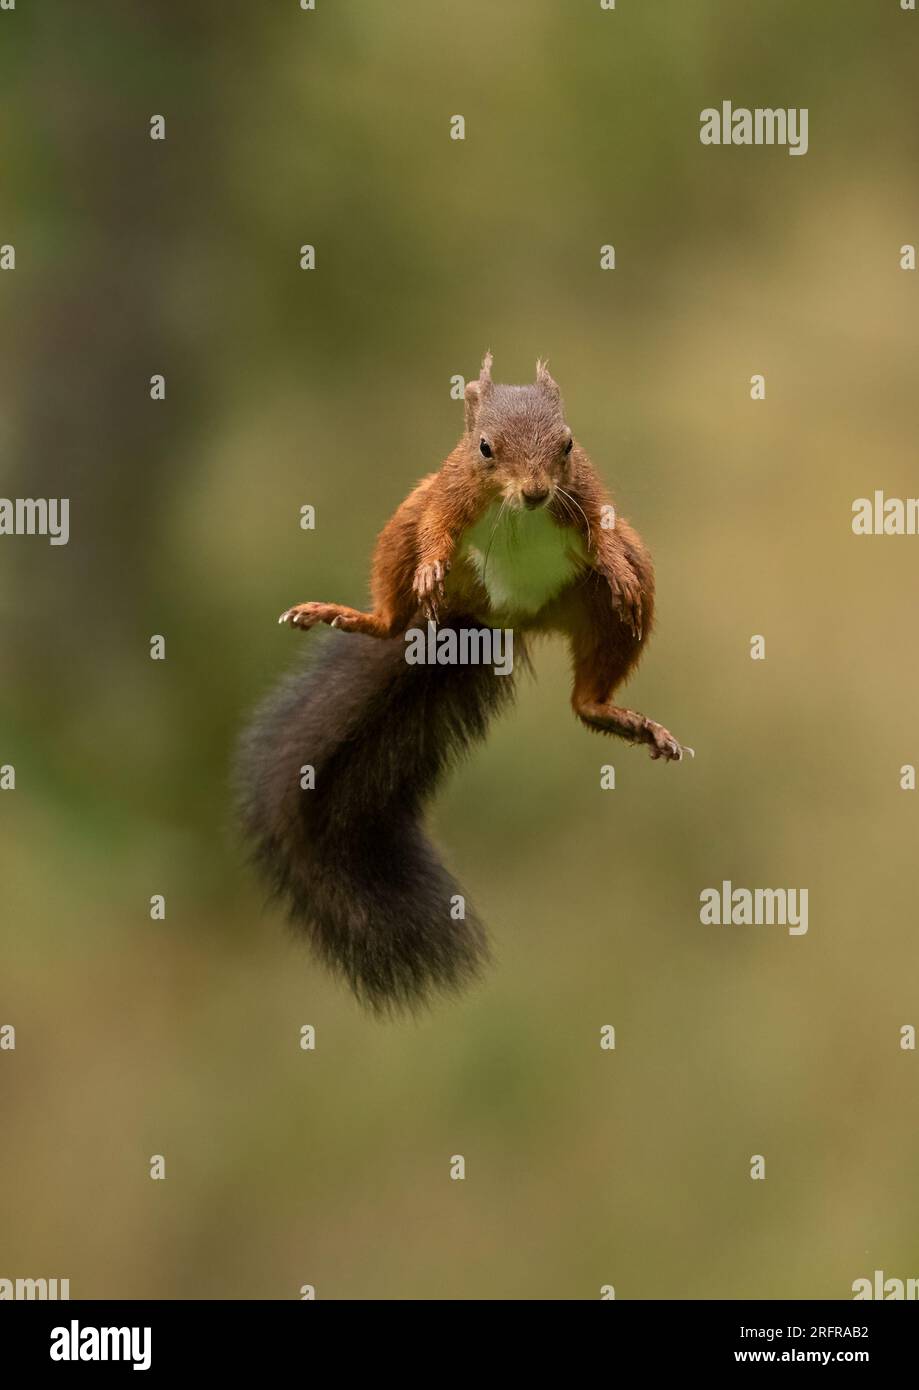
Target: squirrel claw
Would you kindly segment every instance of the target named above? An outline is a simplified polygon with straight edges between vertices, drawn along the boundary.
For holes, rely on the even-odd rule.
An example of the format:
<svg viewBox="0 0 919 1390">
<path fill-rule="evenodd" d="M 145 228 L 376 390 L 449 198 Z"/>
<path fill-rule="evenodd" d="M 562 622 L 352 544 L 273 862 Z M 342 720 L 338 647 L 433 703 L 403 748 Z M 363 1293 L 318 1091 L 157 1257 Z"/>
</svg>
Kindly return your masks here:
<svg viewBox="0 0 919 1390">
<path fill-rule="evenodd" d="M 450 562 L 436 561 L 419 565 L 415 573 L 413 587 L 416 598 L 425 617 L 434 622 L 439 620 L 438 603 L 445 601 L 445 578 L 450 569 Z"/>
<path fill-rule="evenodd" d="M 645 740 L 648 744 L 651 758 L 655 760 L 662 758 L 666 761 L 682 761 L 685 752 L 694 757 L 694 750 L 685 747 L 679 743 L 670 732 L 652 721 L 647 721 Z"/>
<path fill-rule="evenodd" d="M 279 624 L 287 624 L 293 628 L 305 630 L 311 627 L 320 619 L 319 615 L 315 610 L 321 606 L 316 604 L 300 604 L 292 607 L 284 611 L 278 620 Z"/>
<path fill-rule="evenodd" d="M 617 572 L 608 577 L 612 595 L 613 607 L 622 623 L 626 626 L 637 641 L 641 643 L 643 636 L 643 594 L 637 577 L 630 568 L 623 572 Z"/>
</svg>

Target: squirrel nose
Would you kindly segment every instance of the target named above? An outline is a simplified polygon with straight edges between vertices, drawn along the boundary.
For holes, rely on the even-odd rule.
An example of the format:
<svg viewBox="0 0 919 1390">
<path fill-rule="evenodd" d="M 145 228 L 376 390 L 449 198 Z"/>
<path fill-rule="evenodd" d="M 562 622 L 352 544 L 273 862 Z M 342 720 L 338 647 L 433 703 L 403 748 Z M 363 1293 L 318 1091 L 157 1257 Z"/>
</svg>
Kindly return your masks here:
<svg viewBox="0 0 919 1390">
<path fill-rule="evenodd" d="M 540 491 L 523 491 L 522 495 L 526 509 L 534 509 L 544 504 L 549 495 L 548 489 Z"/>
</svg>

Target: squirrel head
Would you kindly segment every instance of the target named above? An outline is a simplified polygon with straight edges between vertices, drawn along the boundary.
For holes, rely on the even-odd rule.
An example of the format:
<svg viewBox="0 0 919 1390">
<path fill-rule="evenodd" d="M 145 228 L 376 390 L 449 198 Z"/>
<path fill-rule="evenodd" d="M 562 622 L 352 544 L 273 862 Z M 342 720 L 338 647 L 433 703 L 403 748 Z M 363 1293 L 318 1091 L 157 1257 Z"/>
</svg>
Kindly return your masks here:
<svg viewBox="0 0 919 1390">
<path fill-rule="evenodd" d="M 565 419 L 561 394 L 544 361 L 538 360 L 534 385 L 510 386 L 491 382 L 492 353 L 485 354 L 478 380 L 469 382 L 465 389 L 466 446 L 473 463 L 512 507 L 534 509 L 551 502 L 557 486 L 563 486 L 570 477 L 573 438 Z"/>
</svg>

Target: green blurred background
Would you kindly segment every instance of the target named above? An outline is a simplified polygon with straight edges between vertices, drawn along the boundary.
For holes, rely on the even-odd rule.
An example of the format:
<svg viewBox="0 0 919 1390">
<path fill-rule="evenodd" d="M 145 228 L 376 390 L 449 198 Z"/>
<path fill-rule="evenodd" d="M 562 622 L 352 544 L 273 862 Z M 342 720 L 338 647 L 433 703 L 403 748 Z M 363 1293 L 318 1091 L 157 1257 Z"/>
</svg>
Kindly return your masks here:
<svg viewBox="0 0 919 1390">
<path fill-rule="evenodd" d="M 918 761 L 917 538 L 854 538 L 849 523 L 855 496 L 917 494 L 917 275 L 899 270 L 900 244 L 919 241 L 918 19 L 893 0 L 770 2 L 595 0 L 351 0 L 272 4 L 22 3 L 0 16 L 0 241 L 16 244 L 17 270 L 0 275 L 0 452 L 3 495 L 71 497 L 70 546 L 17 537 L 0 541 L 0 762 L 16 765 L 17 790 L 0 794 L 1 1022 L 16 1025 L 16 1052 L 0 1052 L 0 1276 L 70 1277 L 73 1297 L 296 1298 L 306 1282 L 323 1298 L 595 1298 L 608 1282 L 620 1298 L 846 1298 L 860 1275 L 919 1276 L 916 1054 L 899 1050 L 899 1027 L 917 1023 L 916 795 L 898 789 L 900 765 Z M 545 643 L 517 706 L 438 799 L 433 822 L 451 864 L 490 925 L 497 962 L 481 989 L 414 1022 L 376 1023 L 318 969 L 264 902 L 236 841 L 226 783 L 233 742 L 249 708 L 303 649 L 275 618 L 288 603 L 313 598 L 363 603 L 374 535 L 415 481 L 445 456 L 462 428 L 449 378 L 474 373 L 489 346 L 498 380 L 531 380 L 536 355 L 548 354 L 575 431 L 656 556 L 660 624 L 627 699 L 697 748 L 696 762 L 667 767 L 582 729 L 570 715 L 565 650 Z M 810 109 L 810 152 L 701 146 L 698 113 L 722 102 Z M 810 889 L 810 931 L 700 926 L 698 893 L 721 882 Z M 150 115 L 166 115 L 166 142 L 149 141 Z M 167 636 L 167 661 L 147 657 L 152 633 Z M 298 269 L 301 244 L 317 246 L 317 270 Z M 298 529 L 302 504 L 317 506 L 316 532 Z M 148 399 L 154 372 L 167 376 L 166 402 Z M 167 1181 L 150 1181 L 150 1155 L 166 1156 Z M 766 401 L 749 400 L 752 373 L 766 374 Z M 152 893 L 166 894 L 166 921 L 149 920 Z M 766 635 L 767 661 L 749 660 L 752 634 Z M 599 270 L 602 244 L 616 245 L 617 270 Z M 466 142 L 449 140 L 451 115 L 465 115 Z M 754 1153 L 766 1155 L 767 1181 L 749 1180 Z M 304 1023 L 317 1028 L 317 1051 L 298 1048 Z M 455 1153 L 466 1156 L 467 1181 L 448 1180 Z M 617 790 L 599 788 L 605 762 L 616 765 Z M 605 1023 L 616 1026 L 616 1051 L 598 1045 Z"/>
</svg>

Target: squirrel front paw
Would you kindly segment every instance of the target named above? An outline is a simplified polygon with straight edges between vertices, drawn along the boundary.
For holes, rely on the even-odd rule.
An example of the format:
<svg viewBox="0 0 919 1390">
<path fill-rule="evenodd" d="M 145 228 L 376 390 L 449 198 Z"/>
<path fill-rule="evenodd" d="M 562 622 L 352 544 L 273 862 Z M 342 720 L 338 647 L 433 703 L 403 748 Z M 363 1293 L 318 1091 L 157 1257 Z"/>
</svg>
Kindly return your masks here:
<svg viewBox="0 0 919 1390">
<path fill-rule="evenodd" d="M 436 560 L 420 564 L 416 569 L 413 582 L 413 592 L 420 608 L 428 619 L 436 621 L 439 615 L 438 606 L 445 598 L 445 578 L 450 569 L 450 562 Z"/>
<path fill-rule="evenodd" d="M 331 626 L 338 626 L 342 615 L 339 605 L 317 602 L 308 602 L 293 606 L 282 613 L 278 620 L 279 624 L 285 623 L 302 630 L 307 630 L 319 623 L 327 623 Z"/>
<path fill-rule="evenodd" d="M 641 642 L 643 629 L 642 589 L 638 578 L 633 569 L 629 567 L 616 573 L 610 581 L 613 594 L 613 605 L 621 621 L 627 625 L 637 640 Z"/>
</svg>

